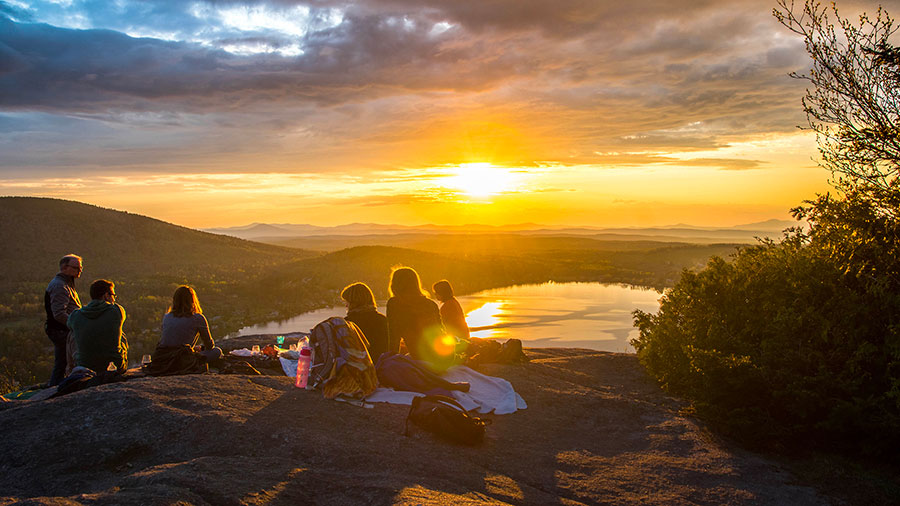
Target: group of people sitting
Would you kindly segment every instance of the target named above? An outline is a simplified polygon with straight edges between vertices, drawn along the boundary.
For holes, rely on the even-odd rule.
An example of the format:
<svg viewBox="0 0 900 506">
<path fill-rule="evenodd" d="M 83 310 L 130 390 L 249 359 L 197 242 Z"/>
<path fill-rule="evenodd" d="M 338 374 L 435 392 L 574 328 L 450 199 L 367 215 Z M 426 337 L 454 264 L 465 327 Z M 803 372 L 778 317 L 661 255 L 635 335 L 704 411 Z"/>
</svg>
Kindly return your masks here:
<svg viewBox="0 0 900 506">
<path fill-rule="evenodd" d="M 455 348 L 470 341 L 470 333 L 464 314 L 449 282 L 444 279 L 433 284 L 433 291 L 441 305 L 436 304 L 421 287 L 419 276 L 413 268 L 401 267 L 392 271 L 389 287 L 389 297 L 385 316 L 377 311 L 374 295 L 365 283 L 353 283 L 342 290 L 341 297 L 347 305 L 347 320 L 358 326 L 368 341 L 370 356 L 374 362 L 385 352 L 399 353 L 402 349 L 414 359 L 432 362 L 446 355 L 447 339 L 452 340 L 449 344 Z"/>
<path fill-rule="evenodd" d="M 92 300 L 83 307 L 75 287 L 75 280 L 80 277 L 83 270 L 83 259 L 74 253 L 60 259 L 60 271 L 50 282 L 45 292 L 44 303 L 47 317 L 45 330 L 54 347 L 54 366 L 48 386 L 56 386 L 76 368 L 123 373 L 128 367 L 128 342 L 123 330 L 126 313 L 124 307 L 118 304 L 114 282 L 104 279 L 95 280 L 88 289 Z M 210 361 L 221 359 L 224 353 L 215 345 L 195 291 L 190 286 L 180 286 L 174 292 L 171 305 L 162 320 L 161 337 L 157 349 L 187 347 Z"/>
<path fill-rule="evenodd" d="M 407 353 L 414 359 L 431 363 L 453 360 L 457 350 L 464 349 L 471 339 L 463 311 L 448 280 L 440 280 L 432 286 L 440 307 L 421 287 L 420 279 L 414 268 L 402 267 L 392 271 L 389 287 L 390 294 L 385 315 L 378 312 L 373 292 L 365 283 L 354 283 L 344 288 L 340 295 L 347 305 L 346 320 L 355 324 L 364 335 L 369 355 L 374 363 L 383 353 Z M 75 285 L 83 270 L 83 260 L 79 255 L 69 254 L 60 259 L 60 271 L 49 284 L 45 293 L 46 332 L 55 349 L 55 362 L 48 386 L 56 386 L 76 367 L 99 371 L 114 370 L 118 373 L 125 372 L 128 364 L 128 342 L 122 329 L 126 316 L 125 309 L 116 302 L 115 283 L 100 278 L 90 285 L 91 301 L 82 307 Z M 223 351 L 215 345 L 196 293 L 190 286 L 179 286 L 174 292 L 171 305 L 162 318 L 161 337 L 153 357 L 153 362 L 174 350 L 186 351 L 199 360 L 213 364 L 223 359 Z"/>
</svg>

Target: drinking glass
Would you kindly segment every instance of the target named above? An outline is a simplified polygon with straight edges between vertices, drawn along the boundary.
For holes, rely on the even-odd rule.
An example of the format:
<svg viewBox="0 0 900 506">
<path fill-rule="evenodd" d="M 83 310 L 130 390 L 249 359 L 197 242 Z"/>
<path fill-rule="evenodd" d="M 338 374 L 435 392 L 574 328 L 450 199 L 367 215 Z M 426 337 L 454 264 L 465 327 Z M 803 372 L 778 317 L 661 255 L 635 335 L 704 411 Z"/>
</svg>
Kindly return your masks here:
<svg viewBox="0 0 900 506">
<path fill-rule="evenodd" d="M 142 357 L 141 362 L 142 366 L 145 366 L 151 363 L 152 359 L 151 355 L 149 354 L 144 354 Z"/>
<path fill-rule="evenodd" d="M 276 336 L 276 341 L 278 345 L 283 345 L 285 340 L 285 338 L 283 335 L 280 335 Z"/>
</svg>

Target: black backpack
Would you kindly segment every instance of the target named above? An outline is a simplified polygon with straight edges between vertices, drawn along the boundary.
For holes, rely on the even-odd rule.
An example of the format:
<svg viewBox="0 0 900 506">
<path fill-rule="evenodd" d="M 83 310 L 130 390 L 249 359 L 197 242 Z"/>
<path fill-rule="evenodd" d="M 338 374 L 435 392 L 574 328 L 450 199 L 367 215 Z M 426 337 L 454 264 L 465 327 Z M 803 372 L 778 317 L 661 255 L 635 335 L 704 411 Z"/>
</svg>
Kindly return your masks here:
<svg viewBox="0 0 900 506">
<path fill-rule="evenodd" d="M 471 445 L 477 445 L 483 441 L 486 425 L 490 424 L 492 420 L 471 416 L 455 399 L 441 395 L 427 395 L 422 397 L 417 397 L 413 399 L 409 413 L 407 417 L 405 435 L 409 436 L 409 422 L 444 439 L 457 443 Z"/>
</svg>

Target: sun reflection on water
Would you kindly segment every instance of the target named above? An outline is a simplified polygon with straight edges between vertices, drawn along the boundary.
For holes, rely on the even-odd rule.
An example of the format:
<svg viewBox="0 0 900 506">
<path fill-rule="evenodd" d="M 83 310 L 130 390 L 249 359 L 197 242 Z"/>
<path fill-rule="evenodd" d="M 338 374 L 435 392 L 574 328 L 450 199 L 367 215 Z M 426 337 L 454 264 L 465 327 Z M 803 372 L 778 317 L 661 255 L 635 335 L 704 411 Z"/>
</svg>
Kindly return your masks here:
<svg viewBox="0 0 900 506">
<path fill-rule="evenodd" d="M 504 321 L 505 307 L 508 301 L 500 300 L 501 301 L 488 302 L 473 310 L 469 311 L 466 315 L 467 324 L 472 329 L 471 336 L 481 338 L 489 338 L 493 336 L 495 330 L 493 327 Z M 474 330 L 479 328 L 483 330 Z"/>
</svg>

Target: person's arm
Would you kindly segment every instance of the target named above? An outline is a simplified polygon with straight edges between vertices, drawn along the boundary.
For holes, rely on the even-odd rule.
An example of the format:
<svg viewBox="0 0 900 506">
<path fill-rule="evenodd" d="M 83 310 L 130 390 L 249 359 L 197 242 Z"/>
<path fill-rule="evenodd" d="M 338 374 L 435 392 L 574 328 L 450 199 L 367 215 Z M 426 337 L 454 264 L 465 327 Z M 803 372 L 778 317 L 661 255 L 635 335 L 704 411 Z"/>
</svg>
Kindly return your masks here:
<svg viewBox="0 0 900 506">
<path fill-rule="evenodd" d="M 123 306 L 117 304 L 120 311 L 121 316 L 120 325 L 120 341 L 119 346 L 122 363 L 120 368 L 121 372 L 127 369 L 128 359 L 128 350 L 129 348 L 127 339 L 125 334 L 123 330 L 121 330 L 122 327 L 126 318 L 126 313 Z"/>
<path fill-rule="evenodd" d="M 439 325 L 441 328 L 441 334 L 446 330 L 442 317 L 440 310 L 438 307 L 437 303 L 432 300 L 428 299 L 429 303 L 429 310 L 431 325 Z"/>
<path fill-rule="evenodd" d="M 458 318 L 457 323 L 459 330 L 460 335 L 456 337 L 463 339 L 470 339 L 470 330 L 466 319 L 465 314 L 458 300 L 454 298 L 454 308 Z"/>
<path fill-rule="evenodd" d="M 70 300 L 70 296 L 68 291 L 65 286 L 60 283 L 54 283 L 49 290 L 50 292 L 50 302 L 51 312 L 55 320 L 66 326 L 69 315 L 67 311 L 68 304 Z"/>
<path fill-rule="evenodd" d="M 399 320 L 397 312 L 392 300 L 389 300 L 386 309 L 387 323 L 388 347 L 387 351 L 394 353 L 399 353 L 401 337 L 401 324 Z"/>
<path fill-rule="evenodd" d="M 383 344 L 389 348 L 389 332 L 388 321 L 386 316 L 381 316 L 376 322 L 376 327 L 378 330 L 379 338 Z"/>
<path fill-rule="evenodd" d="M 199 336 L 200 340 L 203 345 L 205 350 L 211 350 L 215 345 L 210 332 L 209 328 L 208 321 L 205 316 L 201 314 L 198 314 L 194 317 L 200 316 L 197 319 Z"/>
<path fill-rule="evenodd" d="M 452 332 L 453 326 L 453 316 L 450 305 L 446 301 L 440 305 L 439 312 L 441 321 L 443 326 L 445 330 Z"/>
</svg>

